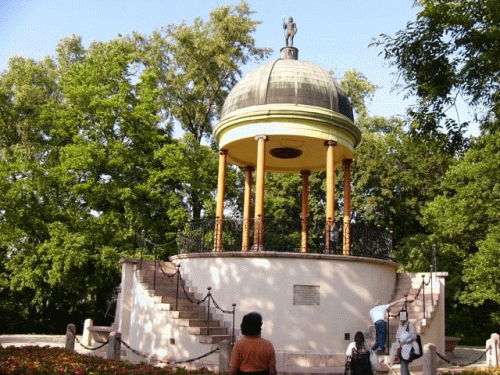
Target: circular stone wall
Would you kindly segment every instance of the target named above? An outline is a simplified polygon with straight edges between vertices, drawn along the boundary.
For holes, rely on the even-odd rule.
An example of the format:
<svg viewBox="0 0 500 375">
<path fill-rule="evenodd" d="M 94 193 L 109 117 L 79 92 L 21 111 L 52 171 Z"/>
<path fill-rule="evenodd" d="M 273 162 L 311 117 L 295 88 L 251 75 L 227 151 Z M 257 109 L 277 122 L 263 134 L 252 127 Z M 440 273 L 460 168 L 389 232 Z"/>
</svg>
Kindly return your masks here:
<svg viewBox="0 0 500 375">
<path fill-rule="evenodd" d="M 213 297 L 222 309 L 231 310 L 232 304 L 236 302 L 236 328 L 240 327 L 242 316 L 250 311 L 256 311 L 262 314 L 264 322 L 262 336 L 270 340 L 274 345 L 276 350 L 295 353 L 315 352 L 340 353 L 344 352 L 357 331 L 368 332 L 372 324 L 368 313 L 374 302 L 387 303 L 393 294 L 396 282 L 396 274 L 397 264 L 390 261 L 358 257 L 321 254 L 277 253 L 269 252 L 222 252 L 216 253 L 182 254 L 172 257 L 170 261 L 181 265 L 181 273 L 189 285 L 197 287 L 197 291 L 205 296 L 208 286 L 212 288 Z M 225 320 L 231 323 L 231 315 L 225 315 Z"/>
</svg>

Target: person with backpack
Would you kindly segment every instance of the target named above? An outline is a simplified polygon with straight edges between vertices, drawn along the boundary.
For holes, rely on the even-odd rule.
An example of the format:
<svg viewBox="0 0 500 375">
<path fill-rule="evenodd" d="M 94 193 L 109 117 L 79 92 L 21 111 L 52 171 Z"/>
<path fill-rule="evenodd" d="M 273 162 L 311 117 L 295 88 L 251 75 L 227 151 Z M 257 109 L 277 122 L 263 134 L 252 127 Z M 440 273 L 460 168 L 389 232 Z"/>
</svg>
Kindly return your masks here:
<svg viewBox="0 0 500 375">
<path fill-rule="evenodd" d="M 352 375 L 372 375 L 373 371 L 372 370 L 370 359 L 370 350 L 366 347 L 364 336 L 362 332 L 358 331 L 354 337 L 354 342 L 351 342 L 348 347 L 346 353 L 347 358 L 346 365 L 346 372 L 348 372 Z"/>
<path fill-rule="evenodd" d="M 397 329 L 396 338 L 400 348 L 400 355 L 401 375 L 410 375 L 409 368 L 409 364 L 413 358 L 412 359 L 412 354 L 419 355 L 421 351 L 417 342 L 417 335 L 416 328 L 414 323 L 408 320 L 408 313 L 406 310 L 402 310 L 399 315 L 400 319 L 400 324 Z"/>
</svg>

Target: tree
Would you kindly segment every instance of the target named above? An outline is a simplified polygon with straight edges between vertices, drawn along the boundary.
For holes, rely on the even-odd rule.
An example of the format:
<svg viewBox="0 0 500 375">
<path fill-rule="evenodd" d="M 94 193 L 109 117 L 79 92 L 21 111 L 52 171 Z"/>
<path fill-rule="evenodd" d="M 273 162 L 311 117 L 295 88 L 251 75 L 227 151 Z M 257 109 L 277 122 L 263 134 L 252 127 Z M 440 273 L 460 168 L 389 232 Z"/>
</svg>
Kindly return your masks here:
<svg viewBox="0 0 500 375">
<path fill-rule="evenodd" d="M 216 8 L 210 14 L 208 21 L 196 18 L 191 26 L 184 22 L 178 25 L 169 25 L 159 30 L 154 31 L 150 37 L 136 35 L 138 45 L 148 70 L 158 75 L 164 107 L 168 111 L 171 122 L 178 122 L 183 130 L 193 135 L 199 145 L 203 138 L 211 139 L 212 124 L 218 117 L 225 99 L 241 74 L 241 66 L 253 59 L 262 59 L 270 53 L 269 49 L 257 48 L 252 34 L 260 22 L 250 19 L 253 13 L 246 2 L 242 1 L 236 6 L 230 5 Z"/>
<path fill-rule="evenodd" d="M 419 104 L 408 111 L 412 119 L 417 120 L 411 124 L 417 134 L 426 134 L 439 132 L 440 126 L 444 123 L 450 135 L 448 147 L 456 150 L 461 148 L 464 142 L 463 133 L 468 124 L 457 122 L 447 115 L 447 110 L 455 106 L 458 98 L 462 97 L 475 110 L 484 130 L 497 129 L 500 112 L 500 85 L 498 78 L 500 71 L 500 31 L 498 27 L 500 20 L 500 3 L 495 0 L 420 0 L 415 3 L 421 7 L 416 20 L 408 23 L 406 29 L 398 32 L 394 37 L 383 35 L 375 44 L 383 47 L 383 54 L 398 70 L 401 84 L 409 96 L 416 96 Z"/>
<path fill-rule="evenodd" d="M 48 58 L 38 64 L 21 58 L 12 59 L 10 70 L 2 76 L 2 100 L 0 106 L 8 111 L 7 124 L 3 128 L 0 167 L 1 210 L 0 236 L 6 261 L 3 277 L 6 297 L 18 296 L 28 317 L 37 316 L 35 325 L 25 328 L 37 331 L 53 324 L 65 325 L 70 315 L 78 322 L 89 316 L 100 316 L 119 281 L 119 259 L 124 254 L 134 254 L 137 247 L 136 235 L 146 227 L 150 239 L 163 243 L 170 233 L 176 234 L 176 223 L 169 218 L 164 197 L 151 187 L 150 172 L 161 165 L 154 160 L 154 151 L 170 141 L 167 129 L 159 127 L 159 106 L 156 80 L 136 74 L 134 69 L 140 62 L 136 59 L 135 42 L 125 37 L 105 43 L 93 43 L 79 58 L 58 66 Z M 70 50 L 83 50 L 71 41 Z"/>
<path fill-rule="evenodd" d="M 432 231 L 438 247 L 438 262 L 449 265 L 451 284 L 447 289 L 456 309 L 465 309 L 471 313 L 476 314 L 480 311 L 491 331 L 500 322 L 500 318 L 496 312 L 500 304 L 498 293 L 500 286 L 497 263 L 498 257 L 500 221 L 500 186 L 497 172 L 500 165 L 500 133 L 496 132 L 490 134 L 484 134 L 474 141 L 461 161 L 449 169 L 443 180 L 440 194 L 423 208 L 423 223 Z M 457 331 L 463 332 L 463 316 L 454 317 Z M 490 331 L 479 331 L 475 338 L 476 342 L 483 341 Z"/>
</svg>

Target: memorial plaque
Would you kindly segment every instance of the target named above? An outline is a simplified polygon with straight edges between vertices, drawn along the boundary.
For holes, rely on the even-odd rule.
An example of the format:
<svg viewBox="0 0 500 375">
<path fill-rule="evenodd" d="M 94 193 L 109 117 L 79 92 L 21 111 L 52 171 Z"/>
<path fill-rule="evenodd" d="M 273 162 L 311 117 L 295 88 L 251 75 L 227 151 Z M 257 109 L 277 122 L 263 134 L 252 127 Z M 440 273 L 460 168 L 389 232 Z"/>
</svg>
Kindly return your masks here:
<svg viewBox="0 0 500 375">
<path fill-rule="evenodd" d="M 320 285 L 294 285 L 293 296 L 293 305 L 310 305 L 308 306 L 316 305 L 320 305 Z"/>
</svg>

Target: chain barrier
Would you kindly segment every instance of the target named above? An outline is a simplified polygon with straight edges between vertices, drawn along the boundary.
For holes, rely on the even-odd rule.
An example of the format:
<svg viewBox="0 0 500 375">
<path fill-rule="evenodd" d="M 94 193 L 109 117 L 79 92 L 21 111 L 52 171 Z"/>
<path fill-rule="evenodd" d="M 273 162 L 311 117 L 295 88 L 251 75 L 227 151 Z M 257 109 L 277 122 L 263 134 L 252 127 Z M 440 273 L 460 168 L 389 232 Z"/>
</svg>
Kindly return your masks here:
<svg viewBox="0 0 500 375">
<path fill-rule="evenodd" d="M 130 350 L 135 354 L 139 356 L 156 362 L 163 363 L 169 365 L 173 365 L 193 362 L 204 358 L 218 351 L 219 351 L 220 348 L 218 347 L 209 352 L 195 358 L 187 359 L 188 360 L 174 361 L 164 361 L 140 352 L 134 349 L 128 344 L 124 341 L 120 340 L 123 345 Z"/>
<path fill-rule="evenodd" d="M 456 363 L 452 362 L 440 354 L 441 353 L 436 352 L 437 356 L 446 362 L 454 366 L 461 367 L 465 367 L 476 363 L 480 361 L 485 355 L 489 350 L 490 349 L 488 349 L 481 353 L 481 354 L 478 358 L 470 362 L 461 364 Z"/>
<path fill-rule="evenodd" d="M 76 334 L 75 330 L 70 329 L 71 333 L 74 335 L 75 339 L 76 342 L 85 349 L 94 351 L 100 349 L 105 346 L 109 343 L 109 339 L 101 345 L 100 345 L 96 347 L 89 347 L 80 342 L 80 341 L 76 335 Z"/>
</svg>

